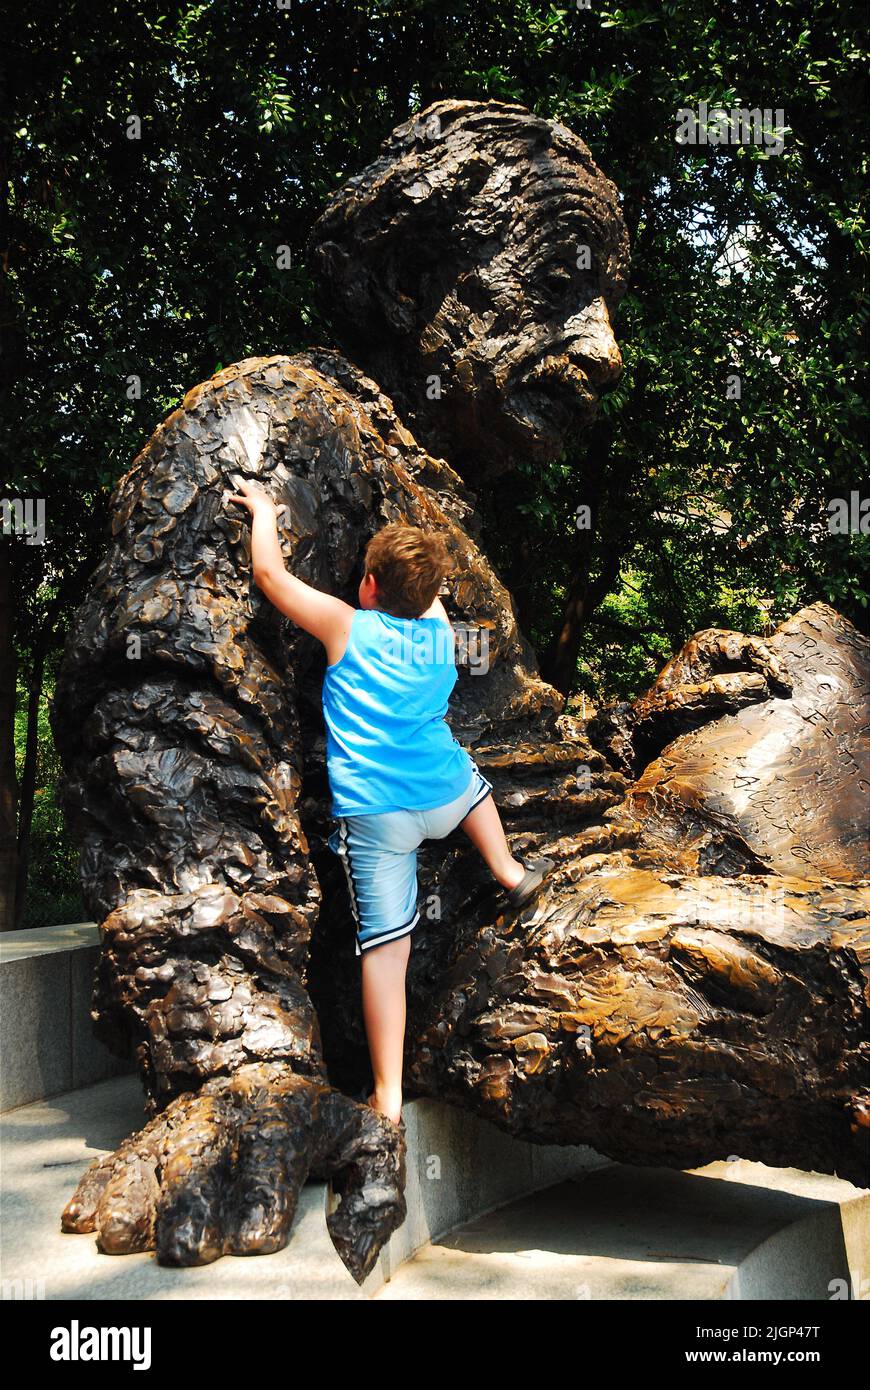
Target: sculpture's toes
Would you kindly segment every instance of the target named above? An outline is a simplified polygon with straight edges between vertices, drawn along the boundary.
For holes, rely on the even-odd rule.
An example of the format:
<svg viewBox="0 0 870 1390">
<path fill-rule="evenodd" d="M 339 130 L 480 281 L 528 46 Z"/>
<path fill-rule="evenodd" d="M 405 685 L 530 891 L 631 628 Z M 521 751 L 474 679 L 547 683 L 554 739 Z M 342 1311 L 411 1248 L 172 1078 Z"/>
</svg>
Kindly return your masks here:
<svg viewBox="0 0 870 1390">
<path fill-rule="evenodd" d="M 155 1204 L 159 1188 L 157 1174 L 160 1146 L 166 1127 L 165 1116 L 158 1116 L 141 1131 L 128 1139 L 113 1153 L 103 1156 L 86 1171 L 62 1214 L 61 1225 L 63 1231 L 71 1233 L 97 1232 L 97 1247 L 105 1253 L 128 1253 L 153 1248 Z"/>
<path fill-rule="evenodd" d="M 224 1251 L 222 1215 L 226 1193 L 232 1177 L 232 1151 L 235 1132 L 234 1111 L 220 1095 L 202 1093 L 183 1097 L 172 1105 L 172 1123 L 162 1144 L 160 1186 L 156 1217 L 156 1247 L 158 1263 L 186 1266 L 207 1264 L 220 1257 Z"/>
<path fill-rule="evenodd" d="M 155 1241 L 155 1218 L 160 1187 L 156 1176 L 158 1161 L 155 1153 L 146 1151 L 141 1153 L 130 1153 L 115 1169 L 101 1196 L 95 1215 L 98 1249 L 105 1254 L 128 1254 L 152 1249 Z"/>
<path fill-rule="evenodd" d="M 340 1202 L 327 1218 L 327 1226 L 334 1246 L 357 1283 L 361 1284 L 374 1266 L 381 1249 L 391 1234 L 405 1220 L 406 1208 L 404 1193 L 406 1144 L 403 1130 L 367 1105 L 358 1105 L 356 1122 L 340 1147 L 330 1156 L 333 1190 Z"/>
<path fill-rule="evenodd" d="M 99 1202 L 114 1172 L 115 1154 L 109 1154 L 94 1162 L 83 1175 L 61 1215 L 61 1230 L 68 1233 L 85 1233 L 94 1231 L 96 1227 L 96 1213 Z"/>
<path fill-rule="evenodd" d="M 312 1097 L 302 1090 L 295 1094 L 278 1096 L 256 1109 L 239 1130 L 233 1181 L 226 1207 L 224 1248 L 227 1253 L 242 1255 L 270 1253 L 284 1247 L 288 1241 L 300 1191 L 308 1175 L 312 1120 Z"/>
</svg>

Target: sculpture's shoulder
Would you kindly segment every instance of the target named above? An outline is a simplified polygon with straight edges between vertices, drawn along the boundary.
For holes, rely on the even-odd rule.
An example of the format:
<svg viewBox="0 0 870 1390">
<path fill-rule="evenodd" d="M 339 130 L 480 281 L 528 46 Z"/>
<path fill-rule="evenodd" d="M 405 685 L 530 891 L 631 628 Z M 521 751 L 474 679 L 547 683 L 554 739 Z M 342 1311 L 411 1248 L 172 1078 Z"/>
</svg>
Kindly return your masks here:
<svg viewBox="0 0 870 1390">
<path fill-rule="evenodd" d="M 419 484 L 436 490 L 453 518 L 474 533 L 477 529 L 474 507 L 475 499 L 446 460 L 430 457 L 401 419 L 394 403 L 370 378 L 334 348 L 316 347 L 297 354 L 247 358 L 228 366 L 188 391 L 179 406 L 163 421 L 134 462 L 130 473 L 155 462 L 156 456 L 188 441 L 205 457 L 213 449 L 235 452 L 239 467 L 252 462 L 261 454 L 266 438 L 285 429 L 294 449 L 302 456 L 326 437 L 340 435 L 351 450 L 357 445 L 364 456 L 381 455 Z"/>
<path fill-rule="evenodd" d="M 213 411 L 220 418 L 229 410 L 243 408 L 247 405 L 279 414 L 286 409 L 298 410 L 300 396 L 312 398 L 312 403 L 335 411 L 350 410 L 357 423 L 377 430 L 391 443 L 402 450 L 419 448 L 411 432 L 402 425 L 392 401 L 380 391 L 376 384 L 337 351 L 329 348 L 314 348 L 297 354 L 247 358 L 228 366 L 186 392 L 179 408 L 163 424 L 167 429 L 184 416 L 201 416 Z"/>
<path fill-rule="evenodd" d="M 315 353 L 306 352 L 295 354 L 281 354 L 243 359 L 224 368 L 186 392 L 178 412 L 201 413 L 203 408 L 220 410 L 251 404 L 261 408 L 270 406 L 280 412 L 282 403 L 295 402 L 299 396 L 313 394 L 343 405 L 350 402 L 351 394 L 340 374 L 331 368 L 338 355 L 325 352 L 320 361 Z"/>
<path fill-rule="evenodd" d="M 380 437 L 386 450 L 400 462 L 407 475 L 416 482 L 437 492 L 441 503 L 456 521 L 461 522 L 471 535 L 479 532 L 479 522 L 474 511 L 476 498 L 446 459 L 430 455 L 418 442 L 408 424 L 404 423 L 395 402 L 381 390 L 376 382 L 336 350 L 316 347 L 295 359 L 346 393 Z"/>
<path fill-rule="evenodd" d="M 412 437 L 402 429 L 390 403 L 377 392 L 377 388 L 335 352 L 323 349 L 298 354 L 251 357 L 229 365 L 187 391 L 180 403 L 156 429 L 117 487 L 124 488 L 164 469 L 172 458 L 174 471 L 183 455 L 190 467 L 209 474 L 210 466 L 258 469 L 260 459 L 276 447 L 302 461 L 315 457 L 322 443 L 330 438 L 342 453 L 371 455 L 383 452 L 386 431 L 398 451 L 415 447 Z"/>
</svg>

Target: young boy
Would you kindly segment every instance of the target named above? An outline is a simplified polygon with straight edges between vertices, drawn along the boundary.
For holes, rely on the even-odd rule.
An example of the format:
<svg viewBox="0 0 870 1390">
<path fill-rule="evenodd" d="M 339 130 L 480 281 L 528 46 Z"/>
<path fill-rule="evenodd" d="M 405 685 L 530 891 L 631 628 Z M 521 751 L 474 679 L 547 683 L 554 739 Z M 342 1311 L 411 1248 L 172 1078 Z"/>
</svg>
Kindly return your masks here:
<svg viewBox="0 0 870 1390">
<path fill-rule="evenodd" d="M 400 524 L 387 525 L 367 543 L 358 609 L 287 574 L 277 535 L 277 506 L 260 487 L 243 481 L 232 498 L 251 512 L 253 573 L 256 584 L 277 608 L 323 643 L 328 662 L 323 685 L 323 710 L 327 733 L 327 766 L 337 827 L 327 842 L 343 859 L 357 932 L 356 952 L 361 956 L 363 1014 L 375 1082 L 368 1103 L 398 1124 L 401 1120 L 406 971 L 412 932 L 420 919 L 417 907 L 416 849 L 425 838 L 442 838 L 461 825 L 514 906 L 529 901 L 553 865 L 547 858 L 528 865 L 512 856 L 487 781 L 455 738 L 444 718 L 456 679 L 453 631 L 437 593 L 452 566 L 443 535 Z"/>
</svg>

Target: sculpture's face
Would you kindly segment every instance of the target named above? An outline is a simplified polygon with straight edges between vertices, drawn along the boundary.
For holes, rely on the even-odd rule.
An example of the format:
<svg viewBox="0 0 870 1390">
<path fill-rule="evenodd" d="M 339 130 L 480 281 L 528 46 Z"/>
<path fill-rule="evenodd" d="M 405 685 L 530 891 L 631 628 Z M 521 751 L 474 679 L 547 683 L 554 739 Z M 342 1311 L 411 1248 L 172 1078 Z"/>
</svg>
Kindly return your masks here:
<svg viewBox="0 0 870 1390">
<path fill-rule="evenodd" d="M 577 202 L 567 179 L 548 198 L 546 236 L 528 215 L 536 184 L 531 180 L 515 207 L 516 215 L 493 254 L 459 277 L 452 289 L 441 301 L 420 337 L 421 344 L 451 342 L 451 361 L 441 400 L 444 433 L 461 439 L 465 454 L 472 448 L 495 464 L 519 457 L 542 461 L 556 457 L 574 433 L 585 431 L 595 414 L 599 396 L 617 382 L 623 365 L 610 320 L 618 294 L 602 284 L 609 250 L 573 207 Z M 443 347 L 423 354 L 424 379 L 443 368 Z M 544 199 L 532 203 L 537 214 Z"/>
<path fill-rule="evenodd" d="M 622 364 L 610 321 L 628 280 L 629 246 L 615 186 L 598 170 L 587 147 L 569 130 L 517 106 L 445 100 L 412 119 L 385 140 L 382 156 L 334 196 L 313 232 L 312 259 L 324 305 L 351 357 L 405 409 L 421 442 L 433 454 L 447 453 L 466 475 L 506 470 L 517 460 L 544 462 L 559 455 L 572 436 L 588 428 L 600 395 L 618 379 Z"/>
</svg>

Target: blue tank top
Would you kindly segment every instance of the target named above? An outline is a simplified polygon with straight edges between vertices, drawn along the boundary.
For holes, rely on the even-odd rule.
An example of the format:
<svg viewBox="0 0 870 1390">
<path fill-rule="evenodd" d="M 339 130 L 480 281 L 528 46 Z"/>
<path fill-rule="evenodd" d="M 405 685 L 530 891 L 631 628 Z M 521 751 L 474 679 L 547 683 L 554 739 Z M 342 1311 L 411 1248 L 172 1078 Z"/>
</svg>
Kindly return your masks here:
<svg viewBox="0 0 870 1390">
<path fill-rule="evenodd" d="M 389 811 L 433 809 L 455 799 L 467 788 L 474 768 L 470 757 L 454 737 L 444 718 L 451 692 L 457 680 L 452 629 L 441 617 L 405 619 L 377 610 L 356 609 L 353 616 L 346 650 L 338 661 L 327 667 L 323 684 L 323 710 L 327 733 L 327 764 L 334 817 Z"/>
</svg>

